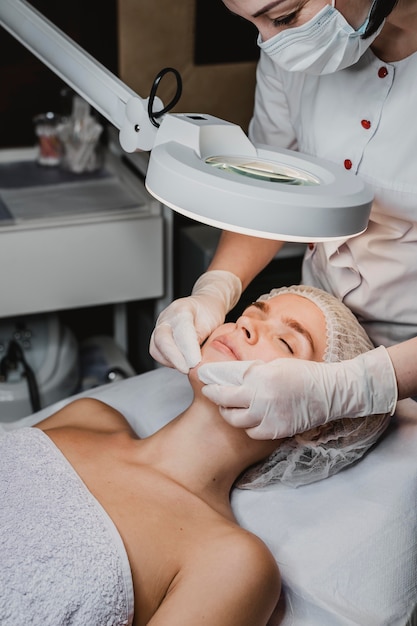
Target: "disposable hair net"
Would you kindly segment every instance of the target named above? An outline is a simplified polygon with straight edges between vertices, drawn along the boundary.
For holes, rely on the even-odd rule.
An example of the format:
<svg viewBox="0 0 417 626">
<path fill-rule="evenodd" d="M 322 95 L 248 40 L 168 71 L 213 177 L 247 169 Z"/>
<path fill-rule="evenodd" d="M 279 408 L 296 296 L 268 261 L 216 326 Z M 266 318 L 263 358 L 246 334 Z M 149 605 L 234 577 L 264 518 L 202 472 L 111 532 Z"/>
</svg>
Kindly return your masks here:
<svg viewBox="0 0 417 626">
<path fill-rule="evenodd" d="M 283 440 L 276 450 L 264 461 L 248 469 L 237 482 L 238 488 L 249 489 L 262 488 L 274 483 L 281 482 L 292 487 L 296 487 L 321 480 L 332 475 L 361 458 L 377 440 L 387 427 L 390 421 L 390 413 L 356 418 L 341 418 Z M 263 301 L 284 294 L 293 294 L 305 297 L 317 305 L 324 314 L 326 323 L 327 342 L 323 360 L 329 363 L 350 359 L 373 348 L 374 346 L 354 315 L 343 303 L 333 296 L 319 289 L 302 285 L 275 289 L 257 299 Z"/>
</svg>

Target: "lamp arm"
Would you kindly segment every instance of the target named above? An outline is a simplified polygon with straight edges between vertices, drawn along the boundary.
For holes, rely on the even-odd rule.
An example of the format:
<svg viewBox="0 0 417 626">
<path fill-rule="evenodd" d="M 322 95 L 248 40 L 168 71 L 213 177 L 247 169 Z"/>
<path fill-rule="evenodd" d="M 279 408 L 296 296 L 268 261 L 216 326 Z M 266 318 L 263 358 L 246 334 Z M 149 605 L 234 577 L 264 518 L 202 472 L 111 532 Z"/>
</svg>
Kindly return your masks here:
<svg viewBox="0 0 417 626">
<path fill-rule="evenodd" d="M 288 150 L 273 150 L 254 145 L 238 125 L 204 114 L 165 114 L 176 104 L 177 96 L 165 107 L 155 94 L 163 72 L 155 80 L 147 100 L 140 97 L 24 0 L 0 0 L 0 24 L 114 125 L 118 128 L 121 147 L 128 152 L 139 150 L 151 151 L 146 174 L 146 188 L 158 200 L 184 215 L 215 227 L 269 239 L 307 242 L 344 239 L 357 235 L 366 229 L 372 205 L 373 193 L 368 185 L 336 164 Z M 181 90 L 181 82 L 177 76 L 177 95 Z"/>
<path fill-rule="evenodd" d="M 119 137 L 122 148 L 127 152 L 133 152 L 138 149 L 147 151 L 152 149 L 158 129 L 151 122 L 148 115 L 148 99 L 143 99 L 34 8 L 24 0 L 0 0 L 0 24 L 14 37 L 27 48 L 120 131 Z M 155 112 L 164 109 L 160 98 L 155 98 L 153 106 Z"/>
</svg>

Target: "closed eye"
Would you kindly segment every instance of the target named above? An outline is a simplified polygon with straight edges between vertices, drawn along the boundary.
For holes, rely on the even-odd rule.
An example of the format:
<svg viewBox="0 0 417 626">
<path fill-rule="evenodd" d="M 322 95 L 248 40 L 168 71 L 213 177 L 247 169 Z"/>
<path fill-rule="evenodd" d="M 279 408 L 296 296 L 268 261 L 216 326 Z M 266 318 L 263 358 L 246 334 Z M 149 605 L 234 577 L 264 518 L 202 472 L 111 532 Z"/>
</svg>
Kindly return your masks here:
<svg viewBox="0 0 417 626">
<path fill-rule="evenodd" d="M 281 337 L 279 337 L 279 340 L 284 344 L 291 354 L 294 354 L 294 351 L 291 346 L 286 340 Z"/>
<path fill-rule="evenodd" d="M 285 26 L 292 24 L 295 20 L 297 16 L 297 11 L 286 16 L 281 17 L 272 19 L 272 24 L 273 22 L 274 27 L 278 27 Z"/>
</svg>

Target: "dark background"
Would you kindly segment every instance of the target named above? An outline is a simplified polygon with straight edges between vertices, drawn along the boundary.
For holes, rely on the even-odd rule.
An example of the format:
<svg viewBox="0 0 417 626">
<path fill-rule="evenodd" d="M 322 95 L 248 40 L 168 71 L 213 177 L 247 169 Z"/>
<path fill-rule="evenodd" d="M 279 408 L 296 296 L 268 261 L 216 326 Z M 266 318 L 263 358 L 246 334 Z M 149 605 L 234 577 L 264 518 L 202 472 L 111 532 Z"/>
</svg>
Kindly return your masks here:
<svg viewBox="0 0 417 626">
<path fill-rule="evenodd" d="M 35 141 L 32 120 L 36 114 L 50 111 L 67 114 L 71 99 L 62 95 L 61 91 L 67 87 L 61 80 L 3 28 L 0 29 L 0 147 L 16 147 L 33 145 Z M 72 0 L 66 3 L 54 0 L 32 0 L 31 4 L 111 71 L 117 73 L 118 58 L 117 53 L 117 13 L 116 0 Z"/>
<path fill-rule="evenodd" d="M 245 62 L 257 61 L 259 55 L 259 49 L 256 43 L 257 31 L 253 24 L 231 13 L 220 0 L 196 0 L 196 33 L 194 55 L 194 61 L 196 65 Z"/>
<path fill-rule="evenodd" d="M 48 111 L 64 114 L 68 114 L 71 101 L 65 84 L 50 70 L 4 29 L 0 27 L 0 148 L 32 145 L 35 141 L 32 119 L 36 114 Z M 112 72 L 118 76 L 117 13 L 117 0 L 72 0 L 68 2 L 52 0 L 30 0 L 33 6 Z M 195 65 L 225 63 L 256 61 L 259 53 L 256 43 L 256 30 L 253 25 L 230 13 L 220 0 L 196 0 L 196 10 Z"/>
</svg>

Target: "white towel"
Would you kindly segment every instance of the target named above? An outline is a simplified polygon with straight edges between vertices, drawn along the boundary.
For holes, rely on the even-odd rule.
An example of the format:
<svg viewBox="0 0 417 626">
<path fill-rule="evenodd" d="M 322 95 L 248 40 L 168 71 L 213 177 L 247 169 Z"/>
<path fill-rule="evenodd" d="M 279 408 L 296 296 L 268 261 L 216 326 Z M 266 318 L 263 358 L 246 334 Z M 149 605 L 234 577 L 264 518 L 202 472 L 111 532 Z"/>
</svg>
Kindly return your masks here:
<svg viewBox="0 0 417 626">
<path fill-rule="evenodd" d="M 133 587 L 127 554 L 118 531 L 110 518 L 51 439 L 38 428 L 24 428 L 0 435 L 0 625 L 5 626 L 25 625 L 38 626 L 119 626 L 131 624 L 133 613 Z"/>
</svg>

